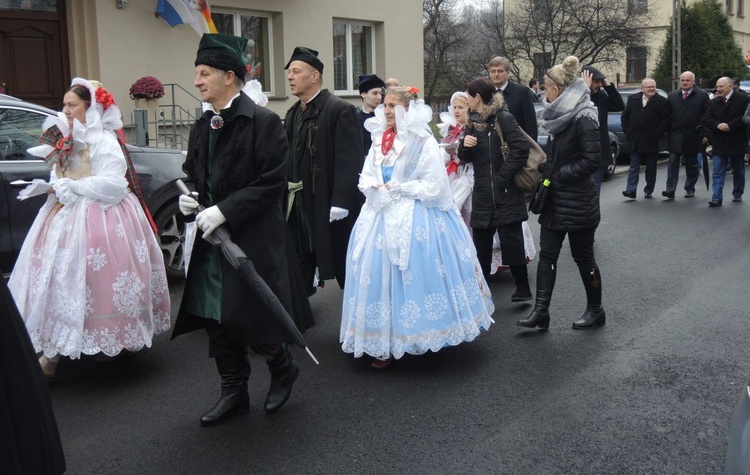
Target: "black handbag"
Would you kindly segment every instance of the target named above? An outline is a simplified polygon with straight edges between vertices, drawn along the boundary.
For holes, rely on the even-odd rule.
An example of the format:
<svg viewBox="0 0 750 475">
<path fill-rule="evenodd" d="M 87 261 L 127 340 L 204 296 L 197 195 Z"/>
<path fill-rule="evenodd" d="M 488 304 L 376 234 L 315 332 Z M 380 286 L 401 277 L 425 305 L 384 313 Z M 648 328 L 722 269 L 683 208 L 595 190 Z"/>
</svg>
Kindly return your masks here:
<svg viewBox="0 0 750 475">
<path fill-rule="evenodd" d="M 545 206 L 549 199 L 551 182 L 550 177 L 552 173 L 553 163 L 548 163 L 544 171 L 543 177 L 539 180 L 534 188 L 529 206 L 529 211 L 534 214 L 540 214 L 544 211 Z"/>
</svg>

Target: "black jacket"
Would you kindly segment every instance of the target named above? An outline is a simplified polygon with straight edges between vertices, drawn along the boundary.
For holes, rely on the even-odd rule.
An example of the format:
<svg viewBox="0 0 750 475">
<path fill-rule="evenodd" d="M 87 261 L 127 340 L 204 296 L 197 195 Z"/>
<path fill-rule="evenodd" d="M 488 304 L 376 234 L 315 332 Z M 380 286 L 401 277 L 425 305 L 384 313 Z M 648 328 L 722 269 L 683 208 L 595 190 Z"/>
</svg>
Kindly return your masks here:
<svg viewBox="0 0 750 475">
<path fill-rule="evenodd" d="M 549 152 L 546 167 L 552 167 L 551 178 L 550 199 L 539 218 L 539 223 L 546 228 L 559 231 L 582 231 L 596 228 L 600 220 L 599 197 L 596 191 L 592 174 L 600 168 L 601 152 L 597 122 L 588 117 L 582 117 L 575 120 L 565 129 L 552 138 L 548 146 Z"/>
<path fill-rule="evenodd" d="M 702 122 L 710 134 L 710 142 L 713 147 L 713 153 L 720 155 L 743 155 L 747 152 L 748 142 L 747 126 L 743 123 L 743 117 L 748 105 L 748 94 L 733 92 L 726 103 L 719 97 L 710 100 L 708 109 L 702 118 Z M 729 127 L 729 132 L 723 132 L 718 129 L 719 123 L 726 123 Z"/>
<path fill-rule="evenodd" d="M 300 129 L 302 144 L 299 160 L 299 174 L 303 183 L 303 189 L 299 194 L 304 201 L 312 233 L 313 247 L 321 280 L 336 278 L 342 289 L 344 284 L 346 253 L 350 234 L 365 198 L 358 189 L 359 175 L 364 165 L 363 134 L 356 107 L 323 89 L 309 104 Z M 294 143 L 293 117 L 301 104 L 298 100 L 286 113 L 285 122 L 286 134 L 290 145 Z M 347 218 L 329 223 L 331 206 L 349 210 Z M 313 170 L 315 170 L 315 186 L 313 187 Z"/>
<path fill-rule="evenodd" d="M 670 112 L 667 100 L 657 93 L 647 102 L 644 108 L 642 103 L 643 91 L 629 97 L 621 118 L 622 127 L 627 140 L 630 151 L 640 153 L 659 153 L 659 138 L 664 135 L 669 128 Z"/>
<path fill-rule="evenodd" d="M 302 330 L 313 325 L 303 289 L 294 281 L 299 269 L 292 253 L 283 207 L 283 201 L 287 188 L 287 163 L 288 145 L 279 116 L 265 108 L 258 106 L 245 94 L 241 92 L 235 119 L 225 122 L 214 146 L 212 159 L 208 168 L 210 118 L 212 113 L 208 112 L 198 119 L 191 130 L 186 160 L 183 166 L 189 187 L 199 193 L 199 199 L 204 206 L 216 205 L 226 218 L 226 225 L 232 239 L 255 265 L 257 271 Z M 221 323 L 245 328 L 249 344 L 267 344 L 293 341 L 286 331 L 278 324 L 262 300 L 248 285 L 240 274 L 222 256 L 221 261 Z M 185 306 L 191 285 L 199 285 L 204 276 L 191 270 L 198 263 L 200 253 L 210 252 L 211 245 L 202 238 L 202 232 L 198 229 L 182 300 L 171 338 L 205 326 L 208 319 L 190 313 Z M 212 202 L 206 202 L 208 176 L 211 180 Z"/>
<path fill-rule="evenodd" d="M 609 112 L 620 112 L 624 110 L 625 105 L 620 94 L 614 85 L 609 84 L 605 87 L 600 88 L 596 94 L 591 93 L 591 100 L 597 108 L 599 123 L 599 130 L 602 158 L 600 168 L 606 168 L 612 164 L 612 155 L 610 150 L 610 146 L 608 126 L 608 116 Z"/>
<path fill-rule="evenodd" d="M 513 116 L 521 127 L 532 139 L 537 140 L 538 132 L 536 114 L 533 104 L 533 92 L 528 87 L 509 81 L 502 93 L 507 109 Z"/>
<path fill-rule="evenodd" d="M 503 95 L 496 93 L 492 101 L 481 115 L 475 113 L 471 114 L 467 127 L 466 135 L 477 136 L 477 146 L 466 149 L 461 142 L 457 155 L 461 161 L 474 164 L 474 185 L 472 197 L 471 227 L 481 229 L 496 227 L 527 220 L 528 216 L 524 194 L 514 184 L 513 177 L 525 165 L 529 155 L 529 144 L 515 119 L 504 107 Z M 510 153 L 506 158 L 501 151 L 501 143 L 495 129 L 495 119 L 496 115 L 502 129 L 504 139 L 510 149 Z"/>
<path fill-rule="evenodd" d="M 683 100 L 682 89 L 671 92 L 668 97 L 668 101 L 670 108 L 670 124 L 668 146 L 669 151 L 677 154 L 688 153 L 698 153 L 702 151 L 701 132 L 698 128 L 701 124 L 701 120 L 709 105 L 709 95 L 695 86 L 687 98 Z"/>
</svg>

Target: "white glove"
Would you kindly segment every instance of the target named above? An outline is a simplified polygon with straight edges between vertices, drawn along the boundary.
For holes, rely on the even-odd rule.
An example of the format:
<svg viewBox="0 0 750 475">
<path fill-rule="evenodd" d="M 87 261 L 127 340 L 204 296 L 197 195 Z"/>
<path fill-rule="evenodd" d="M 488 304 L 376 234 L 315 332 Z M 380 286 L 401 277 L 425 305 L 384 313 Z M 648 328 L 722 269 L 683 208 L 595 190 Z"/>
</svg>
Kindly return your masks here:
<svg viewBox="0 0 750 475">
<path fill-rule="evenodd" d="M 53 188 L 59 202 L 65 205 L 69 205 L 77 201 L 80 196 L 76 191 L 77 187 L 75 181 L 69 178 L 60 178 L 53 184 Z"/>
<path fill-rule="evenodd" d="M 333 206 L 332 206 L 330 210 L 330 215 L 329 222 L 333 222 L 344 218 L 349 215 L 349 211 L 345 209 Z"/>
<path fill-rule="evenodd" d="M 183 215 L 187 216 L 193 214 L 200 204 L 197 202 L 198 192 L 191 192 L 192 197 L 184 194 L 179 196 L 179 208 Z"/>
<path fill-rule="evenodd" d="M 196 225 L 203 231 L 203 236 L 204 238 L 212 233 L 215 229 L 226 221 L 226 219 L 218 207 L 214 205 L 197 214 L 195 221 Z"/>
</svg>

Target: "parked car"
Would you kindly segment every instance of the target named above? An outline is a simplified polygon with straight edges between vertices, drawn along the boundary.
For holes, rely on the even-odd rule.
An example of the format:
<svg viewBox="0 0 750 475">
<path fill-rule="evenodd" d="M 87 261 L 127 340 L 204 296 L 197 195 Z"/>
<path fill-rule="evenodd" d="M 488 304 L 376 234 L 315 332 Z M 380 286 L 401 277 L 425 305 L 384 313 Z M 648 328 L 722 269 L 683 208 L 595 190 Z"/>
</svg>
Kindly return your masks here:
<svg viewBox="0 0 750 475">
<path fill-rule="evenodd" d="M 613 175 L 615 168 L 617 158 L 619 154 L 620 147 L 617 136 L 609 130 L 610 153 L 612 154 L 612 162 L 605 172 L 604 179 L 608 179 Z M 546 152 L 546 146 L 549 134 L 547 130 L 542 126 L 541 113 L 544 108 L 544 104 L 540 103 L 535 103 L 534 105 L 537 118 L 538 130 L 538 136 L 537 141 Z"/>
<path fill-rule="evenodd" d="M 621 123 L 622 112 L 610 112 L 607 118 L 607 125 L 610 133 L 614 133 L 617 137 L 617 142 L 620 147 L 619 159 L 623 161 L 630 163 L 630 147 L 628 147 L 628 142 L 622 129 L 622 121 Z M 627 105 L 629 96 L 641 92 L 641 89 L 636 87 L 627 87 L 617 90 L 622 97 L 622 101 Z M 667 137 L 665 134 L 659 141 L 659 150 L 667 151 Z M 659 95 L 666 98 L 668 95 L 666 90 L 656 88 L 656 91 Z"/>
<path fill-rule="evenodd" d="M 750 475 L 750 445 L 748 442 L 750 439 L 750 381 L 743 385 L 739 403 L 732 418 L 729 431 L 725 464 L 725 474 L 730 475 Z"/>
<path fill-rule="evenodd" d="M 24 239 L 39 209 L 46 200 L 46 196 L 38 196 L 22 201 L 17 200 L 18 193 L 25 188 L 24 184 L 10 184 L 18 181 L 29 182 L 34 179 L 49 180 L 50 172 L 43 159 L 28 154 L 27 149 L 38 144 L 43 122 L 47 116 L 56 115 L 53 110 L 11 97 L 0 97 L 0 267 L 6 275 L 12 270 Z M 164 256 L 167 275 L 171 278 L 184 278 L 183 250 L 185 231 L 185 223 L 178 206 L 179 192 L 174 183 L 176 179 L 184 177 L 182 170 L 185 154 L 176 150 L 141 147 L 127 145 L 139 177 L 146 203 L 152 213 L 158 229 L 159 239 Z"/>
</svg>

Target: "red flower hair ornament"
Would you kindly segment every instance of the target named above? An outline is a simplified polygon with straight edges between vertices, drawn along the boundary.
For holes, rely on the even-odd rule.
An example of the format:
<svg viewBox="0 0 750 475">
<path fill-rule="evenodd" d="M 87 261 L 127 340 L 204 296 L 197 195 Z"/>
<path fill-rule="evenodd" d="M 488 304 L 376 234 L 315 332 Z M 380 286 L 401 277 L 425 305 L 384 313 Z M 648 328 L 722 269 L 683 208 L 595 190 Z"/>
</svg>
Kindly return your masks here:
<svg viewBox="0 0 750 475">
<path fill-rule="evenodd" d="M 96 91 L 96 102 L 102 104 L 103 110 L 107 110 L 111 105 L 115 104 L 113 97 L 107 90 L 100 86 Z"/>
</svg>

